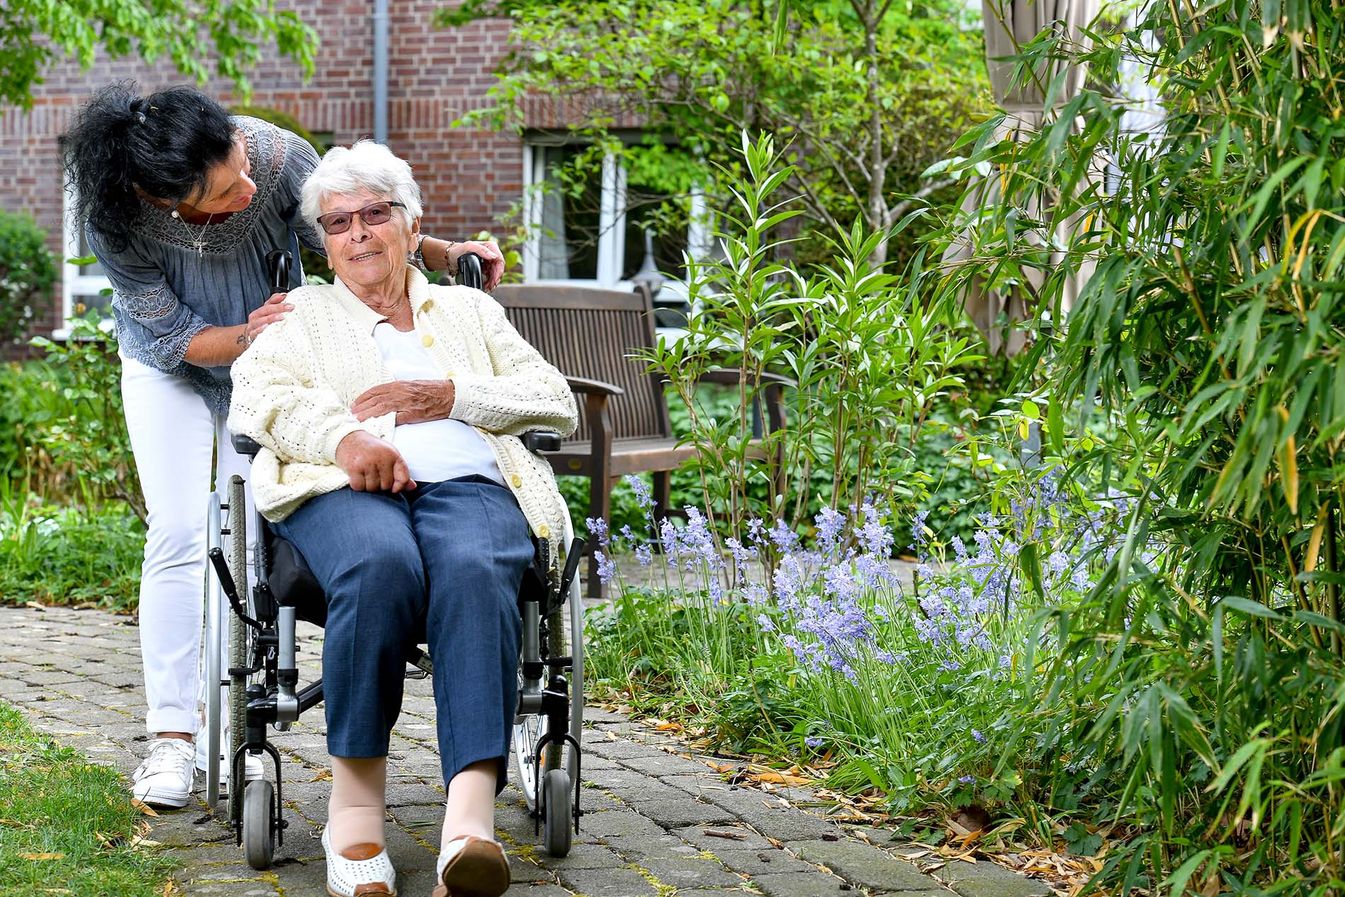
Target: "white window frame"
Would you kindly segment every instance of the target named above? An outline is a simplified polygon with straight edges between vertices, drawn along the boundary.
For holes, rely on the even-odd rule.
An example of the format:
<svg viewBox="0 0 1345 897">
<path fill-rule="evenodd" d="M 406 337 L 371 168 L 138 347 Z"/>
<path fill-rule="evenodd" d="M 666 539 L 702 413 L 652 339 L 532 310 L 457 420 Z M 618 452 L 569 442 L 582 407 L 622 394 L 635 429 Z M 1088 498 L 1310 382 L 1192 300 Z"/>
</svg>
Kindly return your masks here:
<svg viewBox="0 0 1345 897">
<path fill-rule="evenodd" d="M 540 246 L 543 206 L 540 187 L 546 181 L 545 150 L 562 144 L 526 139 L 523 146 L 524 217 L 528 236 L 522 250 L 523 271 L 525 283 L 547 283 L 629 290 L 633 281 L 621 279 L 625 250 L 627 189 L 627 174 L 618 157 L 609 153 L 602 161 L 598 253 L 595 278 L 545 279 L 540 278 Z M 703 258 L 708 253 L 710 231 L 704 194 L 698 190 L 691 195 L 691 217 L 687 231 L 687 251 L 695 258 Z"/>
<path fill-rule="evenodd" d="M 53 332 L 53 338 L 62 339 L 69 337 L 70 321 L 75 316 L 74 307 L 85 297 L 96 297 L 101 299 L 103 291 L 111 288 L 111 280 L 105 275 L 87 275 L 82 273 L 80 266 L 72 264 L 70 260 L 80 256 L 80 233 L 76 213 L 73 187 L 63 178 L 62 202 L 63 216 L 62 273 L 62 305 L 61 326 Z"/>
</svg>

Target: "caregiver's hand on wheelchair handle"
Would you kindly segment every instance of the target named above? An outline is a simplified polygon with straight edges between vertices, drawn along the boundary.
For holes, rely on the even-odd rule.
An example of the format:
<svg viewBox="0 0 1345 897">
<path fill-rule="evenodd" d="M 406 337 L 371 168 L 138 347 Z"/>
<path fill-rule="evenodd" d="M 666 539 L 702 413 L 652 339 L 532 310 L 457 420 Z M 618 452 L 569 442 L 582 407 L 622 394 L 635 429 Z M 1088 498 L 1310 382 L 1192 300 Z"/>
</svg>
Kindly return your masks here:
<svg viewBox="0 0 1345 897">
<path fill-rule="evenodd" d="M 348 475 L 350 488 L 355 491 L 384 491 L 396 493 L 417 488 L 404 459 L 392 444 L 363 430 L 357 430 L 344 437 L 337 446 L 335 462 Z"/>
<path fill-rule="evenodd" d="M 455 391 L 452 380 L 401 380 L 377 385 L 367 390 L 356 399 L 350 411 L 361 421 L 396 411 L 397 425 L 447 419 L 454 405 Z"/>
<path fill-rule="evenodd" d="M 495 241 L 464 241 L 452 244 L 448 251 L 451 262 L 450 267 L 452 271 L 457 271 L 457 260 L 463 255 L 469 253 L 477 255 L 481 259 L 483 279 L 482 289 L 488 292 L 494 289 L 501 281 L 505 268 L 504 255 Z"/>
</svg>

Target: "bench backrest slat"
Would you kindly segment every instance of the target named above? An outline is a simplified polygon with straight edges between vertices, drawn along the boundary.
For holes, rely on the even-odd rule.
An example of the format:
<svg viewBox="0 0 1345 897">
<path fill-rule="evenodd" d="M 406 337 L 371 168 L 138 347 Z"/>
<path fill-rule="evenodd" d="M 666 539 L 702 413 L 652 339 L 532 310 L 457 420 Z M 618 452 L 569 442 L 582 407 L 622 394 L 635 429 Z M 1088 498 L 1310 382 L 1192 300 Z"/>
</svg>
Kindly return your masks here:
<svg viewBox="0 0 1345 897">
<path fill-rule="evenodd" d="M 565 375 L 608 382 L 624 389 L 626 394 L 608 401 L 616 439 L 669 437 L 670 429 L 660 378 L 646 371 L 646 363 L 630 357 L 634 352 L 654 347 L 653 310 L 646 296 L 631 292 L 572 287 L 535 285 L 509 285 L 496 288 L 495 296 L 520 334 Z M 572 440 L 589 440 L 589 432 L 582 397 L 579 402 L 580 426 Z"/>
</svg>

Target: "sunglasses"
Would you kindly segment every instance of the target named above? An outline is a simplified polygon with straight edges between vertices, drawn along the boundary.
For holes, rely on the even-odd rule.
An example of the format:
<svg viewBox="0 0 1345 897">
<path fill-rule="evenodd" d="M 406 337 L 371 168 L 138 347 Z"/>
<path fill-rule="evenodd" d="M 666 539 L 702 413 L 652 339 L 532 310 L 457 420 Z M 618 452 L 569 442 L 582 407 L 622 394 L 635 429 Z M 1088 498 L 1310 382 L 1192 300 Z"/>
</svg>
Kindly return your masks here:
<svg viewBox="0 0 1345 897">
<path fill-rule="evenodd" d="M 327 235 L 337 235 L 348 231 L 352 224 L 355 216 L 359 216 L 366 226 L 376 226 L 384 224 L 392 217 L 392 207 L 407 208 L 404 203 L 393 201 L 381 201 L 350 212 L 333 212 L 317 217 L 316 221 Z"/>
</svg>

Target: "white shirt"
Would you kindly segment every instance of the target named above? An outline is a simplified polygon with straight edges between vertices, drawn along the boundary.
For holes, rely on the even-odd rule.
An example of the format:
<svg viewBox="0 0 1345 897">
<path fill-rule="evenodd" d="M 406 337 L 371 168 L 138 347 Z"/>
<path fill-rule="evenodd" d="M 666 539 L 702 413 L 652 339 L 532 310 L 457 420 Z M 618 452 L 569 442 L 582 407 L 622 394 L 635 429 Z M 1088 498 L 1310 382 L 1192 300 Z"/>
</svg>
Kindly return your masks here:
<svg viewBox="0 0 1345 897">
<path fill-rule="evenodd" d="M 491 449 L 473 427 L 452 418 L 424 422 L 395 425 L 392 441 L 407 463 L 412 478 L 418 483 L 431 483 L 473 475 L 482 475 L 504 485 L 504 479 Z M 414 330 L 402 332 L 385 321 L 374 326 L 373 336 L 388 371 L 398 380 L 443 380 L 443 375 L 422 343 L 421 335 Z"/>
</svg>

